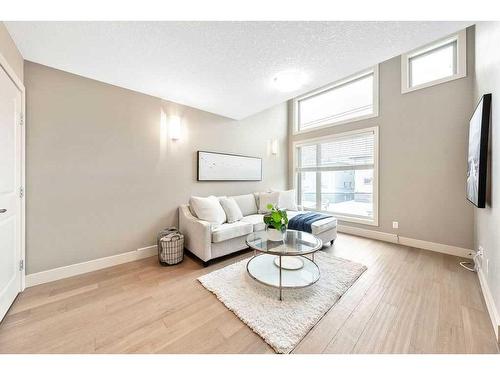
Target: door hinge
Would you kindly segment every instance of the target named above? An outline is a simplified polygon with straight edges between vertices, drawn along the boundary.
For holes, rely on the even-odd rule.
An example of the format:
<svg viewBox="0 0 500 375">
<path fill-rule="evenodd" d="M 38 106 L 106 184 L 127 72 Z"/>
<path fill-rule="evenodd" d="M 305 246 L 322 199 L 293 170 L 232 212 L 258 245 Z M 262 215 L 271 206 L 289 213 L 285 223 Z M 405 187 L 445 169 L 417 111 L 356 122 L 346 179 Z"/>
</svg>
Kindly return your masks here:
<svg viewBox="0 0 500 375">
<path fill-rule="evenodd" d="M 19 263 L 19 271 L 23 271 L 24 269 L 24 261 L 22 258 Z"/>
<path fill-rule="evenodd" d="M 20 117 L 19 124 L 20 126 L 24 125 L 24 116 L 21 112 Z"/>
<path fill-rule="evenodd" d="M 20 193 L 19 191 L 20 198 L 23 198 L 24 196 L 24 188 L 22 187 L 20 187 Z"/>
</svg>

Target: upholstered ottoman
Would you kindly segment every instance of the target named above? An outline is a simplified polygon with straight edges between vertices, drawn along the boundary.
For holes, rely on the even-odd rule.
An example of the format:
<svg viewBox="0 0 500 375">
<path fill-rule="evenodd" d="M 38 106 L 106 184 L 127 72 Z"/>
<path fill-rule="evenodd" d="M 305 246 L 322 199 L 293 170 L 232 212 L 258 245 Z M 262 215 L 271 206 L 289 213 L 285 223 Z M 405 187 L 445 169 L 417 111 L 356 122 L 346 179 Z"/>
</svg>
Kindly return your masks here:
<svg viewBox="0 0 500 375">
<path fill-rule="evenodd" d="M 337 219 L 333 217 L 329 217 L 327 218 L 321 219 L 311 224 L 312 235 L 313 234 L 322 240 L 324 246 L 328 244 L 333 245 L 334 242 L 337 236 Z M 296 215 L 306 213 L 305 211 L 287 211 L 288 217 L 290 219 Z"/>
</svg>

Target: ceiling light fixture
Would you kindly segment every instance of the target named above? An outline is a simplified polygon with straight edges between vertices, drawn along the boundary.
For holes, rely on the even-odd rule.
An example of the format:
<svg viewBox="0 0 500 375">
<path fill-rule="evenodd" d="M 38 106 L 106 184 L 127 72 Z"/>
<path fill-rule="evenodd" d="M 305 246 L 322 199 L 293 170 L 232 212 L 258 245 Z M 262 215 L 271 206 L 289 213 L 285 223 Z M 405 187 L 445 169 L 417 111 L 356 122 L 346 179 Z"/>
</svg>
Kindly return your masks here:
<svg viewBox="0 0 500 375">
<path fill-rule="evenodd" d="M 298 89 L 304 85 L 307 79 L 306 75 L 302 72 L 297 70 L 286 70 L 276 74 L 273 79 L 273 83 L 278 90 L 284 92 L 289 92 L 294 91 Z"/>
</svg>

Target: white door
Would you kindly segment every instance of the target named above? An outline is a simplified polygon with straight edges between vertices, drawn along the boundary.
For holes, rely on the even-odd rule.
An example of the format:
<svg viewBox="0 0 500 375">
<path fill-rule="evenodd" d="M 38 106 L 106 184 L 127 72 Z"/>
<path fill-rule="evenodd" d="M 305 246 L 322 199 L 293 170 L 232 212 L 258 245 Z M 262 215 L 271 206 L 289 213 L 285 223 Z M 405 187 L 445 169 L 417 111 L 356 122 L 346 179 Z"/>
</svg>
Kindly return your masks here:
<svg viewBox="0 0 500 375">
<path fill-rule="evenodd" d="M 0 321 L 4 317 L 7 311 L 21 289 L 21 272 L 20 268 L 21 254 L 21 199 L 20 195 L 21 179 L 21 149 L 22 129 L 20 125 L 22 110 L 22 96 L 21 92 L 0 65 Z"/>
</svg>

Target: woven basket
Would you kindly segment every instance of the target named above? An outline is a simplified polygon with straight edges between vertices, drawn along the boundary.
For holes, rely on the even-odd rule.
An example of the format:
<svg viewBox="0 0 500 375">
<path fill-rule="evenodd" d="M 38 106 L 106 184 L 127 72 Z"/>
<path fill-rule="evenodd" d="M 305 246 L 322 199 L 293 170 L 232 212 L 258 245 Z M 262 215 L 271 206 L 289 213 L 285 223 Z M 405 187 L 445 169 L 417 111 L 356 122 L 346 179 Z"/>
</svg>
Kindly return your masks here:
<svg viewBox="0 0 500 375">
<path fill-rule="evenodd" d="M 160 265 L 174 265 L 182 262 L 184 254 L 184 236 L 178 232 L 178 230 L 174 227 L 163 230 L 158 237 L 158 257 Z"/>
</svg>

